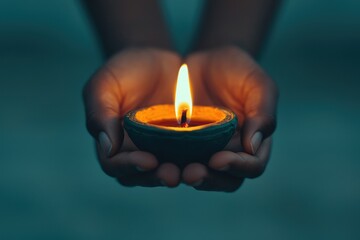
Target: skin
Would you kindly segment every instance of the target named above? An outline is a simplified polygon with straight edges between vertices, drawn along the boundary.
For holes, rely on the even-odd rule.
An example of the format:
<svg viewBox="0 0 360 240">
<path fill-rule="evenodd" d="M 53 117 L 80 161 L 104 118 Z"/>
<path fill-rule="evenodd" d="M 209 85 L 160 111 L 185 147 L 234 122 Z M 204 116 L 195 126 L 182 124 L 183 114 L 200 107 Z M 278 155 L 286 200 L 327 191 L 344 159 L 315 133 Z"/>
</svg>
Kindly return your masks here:
<svg viewBox="0 0 360 240">
<path fill-rule="evenodd" d="M 110 176 L 117 178 L 120 183 L 127 186 L 177 186 L 180 181 L 180 171 L 174 164 L 168 163 L 159 165 L 155 157 L 150 153 L 139 151 L 134 145 L 124 131 L 122 121 L 124 115 L 132 109 L 163 103 L 173 103 L 173 94 L 171 89 L 175 89 L 175 84 L 177 73 L 181 63 L 181 59 L 175 54 L 165 50 L 152 49 L 127 49 L 115 55 L 101 68 L 98 71 L 84 87 L 83 94 L 85 105 L 88 131 L 96 140 L 96 146 L 98 158 L 102 169 Z M 99 134 L 104 131 L 110 139 L 112 147 L 110 152 L 102 150 L 99 141 Z"/>
<path fill-rule="evenodd" d="M 101 41 L 103 42 L 106 56 L 112 56 L 91 78 L 83 90 L 88 132 L 95 138 L 98 158 L 103 171 L 118 180 L 124 186 L 144 186 L 148 187 L 161 186 L 175 187 L 182 182 L 199 190 L 232 192 L 240 187 L 245 178 L 254 178 L 260 176 L 264 171 L 270 155 L 271 137 L 276 125 L 276 109 L 278 94 L 275 83 L 271 80 L 253 59 L 260 46 L 259 37 L 263 35 L 272 12 L 276 1 L 244 0 L 240 1 L 230 0 L 219 1 L 209 0 L 208 10 L 204 17 L 203 32 L 193 52 L 183 59 L 171 49 L 166 30 L 159 14 L 159 8 L 156 1 L 140 0 L 121 0 L 117 1 L 107 0 L 100 1 L 88 0 L 86 2 L 90 14 L 96 23 Z M 194 104 L 223 106 L 231 109 L 237 114 L 239 121 L 238 130 L 224 150 L 213 155 L 207 166 L 197 163 L 190 164 L 181 170 L 172 163 L 159 164 L 155 156 L 137 149 L 123 130 L 122 118 L 129 110 L 161 103 L 173 104 L 177 73 L 180 66 L 184 61 L 188 64 L 193 93 Z M 227 15 L 225 9 L 232 9 L 229 19 L 221 23 L 246 21 L 250 24 L 256 22 L 257 30 L 247 30 L 253 33 L 244 31 L 250 27 L 245 24 L 233 24 L 226 29 L 230 34 L 220 33 L 225 30 L 212 19 Z M 100 136 L 105 134 L 109 147 L 104 148 Z M 107 19 L 120 24 L 110 24 L 102 19 L 109 8 Z M 152 26 L 157 31 L 159 38 L 153 36 L 152 32 L 147 30 Z M 127 12 L 119 18 L 114 9 Z M 138 19 L 136 24 L 121 24 L 134 19 Z M 142 4 L 146 4 L 149 11 L 145 11 Z M 112 41 L 111 35 L 119 41 Z M 142 18 L 136 18 L 132 16 L 145 16 Z M 224 36 L 219 40 L 219 34 Z M 212 37 L 207 33 L 213 33 Z M 252 14 L 241 14 L 246 12 Z M 129 32 L 129 28 L 134 30 Z"/>
<path fill-rule="evenodd" d="M 262 46 L 269 30 L 276 11 L 281 0 L 207 0 L 201 26 L 199 35 L 195 42 L 194 50 L 207 50 L 224 46 L 232 45 L 237 46 L 246 51 L 253 57 L 258 57 Z"/>
<path fill-rule="evenodd" d="M 227 107 L 235 112 L 239 120 L 239 130 L 224 150 L 213 155 L 207 166 L 196 163 L 188 165 L 183 171 L 182 176 L 184 182 L 189 185 L 194 185 L 197 190 L 224 191 L 233 191 L 239 188 L 245 178 L 254 178 L 260 176 L 264 171 L 270 155 L 271 141 L 271 135 L 275 129 L 276 123 L 276 106 L 278 95 L 275 83 L 270 79 L 247 53 L 234 46 L 229 46 L 208 51 L 199 52 L 190 56 L 187 60 L 195 94 L 194 104 L 205 105 L 215 105 Z M 262 134 L 261 144 L 255 147 L 252 138 L 257 131 Z"/>
<path fill-rule="evenodd" d="M 98 38 L 103 49 L 103 53 L 106 58 L 108 58 L 122 50 L 128 48 L 142 48 L 147 47 L 171 50 L 172 48 L 172 44 L 163 18 L 161 9 L 157 1 L 151 0 L 83 0 L 83 3 L 98 34 Z"/>
</svg>

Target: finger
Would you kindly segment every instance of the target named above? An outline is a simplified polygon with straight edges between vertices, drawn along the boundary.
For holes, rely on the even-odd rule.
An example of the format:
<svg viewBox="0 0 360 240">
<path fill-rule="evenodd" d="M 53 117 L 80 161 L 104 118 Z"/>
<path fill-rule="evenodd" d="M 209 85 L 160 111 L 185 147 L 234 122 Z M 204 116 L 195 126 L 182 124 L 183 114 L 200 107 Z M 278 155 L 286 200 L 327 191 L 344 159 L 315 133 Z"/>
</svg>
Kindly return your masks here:
<svg viewBox="0 0 360 240">
<path fill-rule="evenodd" d="M 173 164 L 169 163 L 165 163 L 161 165 L 154 171 L 128 176 L 122 176 L 117 178 L 120 184 L 131 187 L 132 186 L 136 186 L 153 187 L 160 186 L 175 187 L 179 184 L 180 180 L 180 169 Z"/>
<path fill-rule="evenodd" d="M 133 175 L 144 172 L 147 172 L 153 170 L 158 166 L 158 162 L 154 155 L 151 154 L 151 153 L 139 151 L 127 152 L 122 152 L 117 154 L 112 157 L 108 158 L 103 151 L 100 150 L 100 144 L 97 144 L 98 156 L 99 161 L 102 168 L 104 172 L 110 176 L 115 177 Z"/>
<path fill-rule="evenodd" d="M 241 138 L 245 152 L 252 154 L 256 153 L 263 140 L 269 136 L 275 131 L 276 125 L 276 109 L 278 97 L 278 92 L 275 83 L 260 69 L 256 69 L 248 76 L 248 80 L 250 83 L 247 91 L 245 92 L 246 98 L 244 106 L 245 120 L 243 124 Z"/>
<path fill-rule="evenodd" d="M 235 131 L 235 132 L 230 140 L 224 148 L 223 150 L 235 152 L 238 152 L 243 151 L 243 147 L 241 143 L 241 137 L 240 132 L 238 126 Z"/>
<path fill-rule="evenodd" d="M 188 185 L 193 186 L 196 190 L 211 191 L 217 191 L 232 192 L 236 190 L 240 187 L 244 180 L 243 178 L 237 178 L 232 176 L 225 173 L 214 171 L 199 163 L 192 163 L 185 167 L 183 171 L 182 178 L 184 182 Z"/>
<path fill-rule="evenodd" d="M 174 187 L 178 185 L 180 182 L 180 176 L 181 172 L 179 168 L 174 164 L 170 163 L 165 163 L 161 165 L 160 166 L 156 172 L 157 177 L 159 178 L 162 185 L 170 187 Z"/>
<path fill-rule="evenodd" d="M 113 156 L 120 149 L 124 136 L 124 132 L 121 123 L 121 115 L 119 112 L 121 100 L 117 98 L 122 95 L 119 93 L 120 89 L 114 87 L 113 81 L 115 80 L 107 68 L 104 68 L 97 73 L 96 73 L 83 89 L 83 97 L 86 114 L 86 125 L 89 132 L 101 146 L 101 149 L 107 157 Z"/>
<path fill-rule="evenodd" d="M 212 156 L 209 162 L 209 168 L 226 173 L 236 177 L 256 178 L 261 175 L 264 171 L 268 162 L 270 154 L 271 146 L 271 139 L 269 138 L 264 140 L 264 141 L 255 155 L 251 155 L 243 152 L 233 153 L 235 152 L 226 151 L 218 152 Z"/>
<path fill-rule="evenodd" d="M 275 117 L 267 115 L 260 115 L 252 117 L 246 119 L 244 124 L 242 128 L 241 137 L 241 142 L 243 143 L 243 147 L 245 152 L 250 154 L 255 155 L 258 150 L 264 139 L 271 135 L 274 131 L 276 127 L 276 122 Z"/>
</svg>

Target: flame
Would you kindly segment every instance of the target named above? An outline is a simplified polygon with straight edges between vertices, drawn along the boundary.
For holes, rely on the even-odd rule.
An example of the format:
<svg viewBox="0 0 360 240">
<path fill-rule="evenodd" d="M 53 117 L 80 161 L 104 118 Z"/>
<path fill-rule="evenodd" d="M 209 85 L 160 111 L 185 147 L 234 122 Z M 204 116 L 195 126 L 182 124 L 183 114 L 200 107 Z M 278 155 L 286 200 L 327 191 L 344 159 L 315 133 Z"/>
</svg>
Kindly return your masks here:
<svg viewBox="0 0 360 240">
<path fill-rule="evenodd" d="M 176 89 L 175 100 L 175 110 L 176 118 L 179 124 L 181 123 L 181 120 L 183 112 L 185 111 L 187 124 L 188 123 L 189 123 L 191 119 L 192 113 L 192 101 L 190 83 L 189 79 L 188 68 L 186 64 L 183 64 L 180 68 L 179 70 Z"/>
</svg>

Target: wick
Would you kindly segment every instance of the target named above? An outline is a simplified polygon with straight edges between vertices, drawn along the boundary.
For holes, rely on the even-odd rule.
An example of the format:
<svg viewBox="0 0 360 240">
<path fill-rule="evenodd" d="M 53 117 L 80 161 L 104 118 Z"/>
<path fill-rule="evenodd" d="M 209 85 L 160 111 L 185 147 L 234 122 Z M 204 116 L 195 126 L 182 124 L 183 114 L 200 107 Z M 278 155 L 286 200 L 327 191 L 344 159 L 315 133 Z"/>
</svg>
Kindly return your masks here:
<svg viewBox="0 0 360 240">
<path fill-rule="evenodd" d="M 187 118 L 187 109 L 183 110 L 182 112 L 180 125 L 183 129 L 184 128 L 188 127 Z"/>
</svg>

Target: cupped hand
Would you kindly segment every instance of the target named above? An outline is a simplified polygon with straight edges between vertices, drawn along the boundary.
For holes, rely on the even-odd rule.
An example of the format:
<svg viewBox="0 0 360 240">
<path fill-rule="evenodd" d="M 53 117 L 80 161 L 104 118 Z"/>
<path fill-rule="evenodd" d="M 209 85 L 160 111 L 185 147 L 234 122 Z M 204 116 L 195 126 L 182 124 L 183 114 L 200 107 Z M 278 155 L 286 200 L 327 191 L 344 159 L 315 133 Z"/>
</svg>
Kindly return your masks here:
<svg viewBox="0 0 360 240">
<path fill-rule="evenodd" d="M 154 155 L 137 149 L 124 131 L 122 123 L 123 116 L 130 110 L 140 107 L 163 103 L 173 103 L 173 94 L 176 82 L 177 73 L 181 63 L 179 56 L 169 51 L 154 49 L 129 49 L 121 52 L 113 57 L 93 75 L 83 89 L 83 93 L 86 115 L 87 128 L 89 132 L 95 139 L 98 158 L 102 169 L 109 175 L 116 178 L 122 184 L 128 186 L 177 186 L 180 181 L 180 169 L 171 163 L 164 163 L 160 165 Z"/>
<path fill-rule="evenodd" d="M 199 190 L 232 192 L 239 188 L 245 178 L 254 178 L 260 176 L 264 171 L 269 158 L 271 146 L 271 136 L 276 126 L 276 109 L 278 94 L 276 85 L 250 56 L 238 48 L 232 46 L 196 53 L 189 56 L 187 60 L 194 94 L 194 104 L 199 105 L 215 105 L 227 107 L 235 112 L 238 118 L 239 128 L 224 150 L 213 155 L 206 166 L 199 163 L 193 163 L 186 166 L 182 173 L 182 178 L 185 183 L 194 187 Z"/>
</svg>

